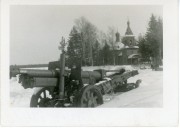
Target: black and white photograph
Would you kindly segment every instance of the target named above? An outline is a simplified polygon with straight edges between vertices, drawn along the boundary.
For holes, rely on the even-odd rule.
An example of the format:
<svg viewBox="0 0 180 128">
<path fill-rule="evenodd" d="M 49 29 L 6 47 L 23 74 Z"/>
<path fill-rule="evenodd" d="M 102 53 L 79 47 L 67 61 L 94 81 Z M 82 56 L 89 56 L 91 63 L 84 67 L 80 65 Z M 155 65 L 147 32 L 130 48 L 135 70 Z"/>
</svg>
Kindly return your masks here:
<svg viewBox="0 0 180 128">
<path fill-rule="evenodd" d="M 110 6 L 96 5 L 72 5 L 66 6 L 50 5 L 46 6 L 40 5 L 12 5 L 10 8 L 10 94 L 10 106 L 15 107 L 103 107 L 163 107 L 163 27 L 162 6 L 130 5 Z"/>
<path fill-rule="evenodd" d="M 167 65 L 166 55 L 169 53 L 164 49 L 167 41 L 165 35 L 170 32 L 164 27 L 167 22 L 165 13 L 166 7 L 161 4 L 78 4 L 10 4 L 8 13 L 9 15 L 9 31 L 8 46 L 9 52 L 7 57 L 8 61 L 8 69 L 6 73 L 8 76 L 7 82 L 9 83 L 8 88 L 6 104 L 10 110 L 15 111 L 35 111 L 34 113 L 45 111 L 58 111 L 63 115 L 62 111 L 77 113 L 74 111 L 97 112 L 97 116 L 100 111 L 109 111 L 102 114 L 108 115 L 110 109 L 113 113 L 117 110 L 126 112 L 136 110 L 141 111 L 142 116 L 144 111 L 150 113 L 150 110 L 160 110 L 166 108 L 167 103 L 165 98 L 168 96 L 164 79 L 167 79 L 167 66 L 171 66 L 173 72 L 173 65 Z M 60 122 L 50 125 L 46 125 L 50 122 L 44 122 L 44 126 L 121 126 L 120 122 L 111 124 L 110 122 L 102 123 L 104 118 L 99 122 L 90 123 L 78 121 L 79 119 L 87 117 L 81 112 L 78 119 L 75 115 L 70 118 L 77 118 L 69 124 L 65 122 L 59 125 Z M 138 114 L 136 114 L 132 117 L 130 125 L 122 124 L 124 126 L 160 126 L 149 120 L 136 122 L 139 118 L 135 119 Z M 34 119 L 31 114 L 31 120 L 27 126 L 43 126 L 42 123 L 37 123 L 38 118 Z M 124 113 L 126 122 L 128 122 L 129 115 Z M 24 115 L 26 116 L 21 123 L 25 124 L 28 115 Z M 176 124 L 177 120 L 174 120 L 168 124 Z M 90 119 L 96 116 L 94 114 L 90 114 Z M 172 42 L 172 48 L 178 47 Z M 22 125 L 19 123 L 11 123 L 18 126 Z M 169 81 L 174 81 L 170 76 Z M 158 124 L 164 124 L 162 120 Z M 167 36 L 171 37 L 172 32 Z M 68 117 L 69 113 L 63 116 Z M 49 114 L 48 119 L 52 117 Z M 169 72 L 169 75 L 174 75 Z M 117 116 L 112 117 L 117 118 Z"/>
</svg>

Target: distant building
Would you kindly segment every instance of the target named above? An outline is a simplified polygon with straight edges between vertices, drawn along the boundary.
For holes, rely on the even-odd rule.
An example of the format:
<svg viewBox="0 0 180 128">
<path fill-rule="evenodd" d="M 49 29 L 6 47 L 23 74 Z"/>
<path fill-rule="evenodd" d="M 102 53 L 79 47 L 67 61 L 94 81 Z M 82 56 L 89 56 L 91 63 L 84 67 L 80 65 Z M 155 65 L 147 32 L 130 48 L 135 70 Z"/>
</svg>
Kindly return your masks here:
<svg viewBox="0 0 180 128">
<path fill-rule="evenodd" d="M 122 39 L 121 41 L 120 39 L 120 35 L 118 31 L 116 34 L 116 40 L 114 48 L 115 54 L 115 61 L 116 65 L 123 65 L 138 64 L 138 59 L 140 56 L 138 53 L 139 46 L 138 48 L 135 38 L 135 36 L 134 36 L 132 31 L 130 27 L 130 23 L 128 20 L 127 24 L 127 28 L 125 34 L 125 35 Z"/>
</svg>

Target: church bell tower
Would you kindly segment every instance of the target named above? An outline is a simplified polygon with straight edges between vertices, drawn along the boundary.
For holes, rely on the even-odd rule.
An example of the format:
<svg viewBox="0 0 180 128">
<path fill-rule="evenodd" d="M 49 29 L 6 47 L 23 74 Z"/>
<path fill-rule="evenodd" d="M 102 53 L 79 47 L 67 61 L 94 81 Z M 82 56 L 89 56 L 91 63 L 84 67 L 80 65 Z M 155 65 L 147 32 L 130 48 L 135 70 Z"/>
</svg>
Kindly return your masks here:
<svg viewBox="0 0 180 128">
<path fill-rule="evenodd" d="M 127 24 L 127 28 L 125 34 L 125 36 L 123 38 L 123 42 L 125 46 L 127 46 L 131 47 L 136 45 L 135 40 L 135 36 L 134 36 L 132 31 L 130 27 L 130 22 L 128 19 Z"/>
</svg>

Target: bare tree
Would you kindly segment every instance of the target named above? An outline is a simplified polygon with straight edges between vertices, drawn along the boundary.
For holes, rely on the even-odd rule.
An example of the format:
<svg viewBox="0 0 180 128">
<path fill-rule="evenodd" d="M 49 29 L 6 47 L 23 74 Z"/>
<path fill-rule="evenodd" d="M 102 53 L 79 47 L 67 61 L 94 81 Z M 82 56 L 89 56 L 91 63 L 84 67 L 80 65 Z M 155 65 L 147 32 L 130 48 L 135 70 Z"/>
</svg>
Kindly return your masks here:
<svg viewBox="0 0 180 128">
<path fill-rule="evenodd" d="M 75 20 L 75 25 L 78 31 L 81 33 L 83 42 L 82 44 L 83 52 L 83 60 L 85 65 L 90 64 L 88 65 L 93 65 L 93 57 L 92 48 L 95 43 L 96 43 L 97 37 L 97 28 L 84 17 L 80 17 L 80 18 Z"/>
<path fill-rule="evenodd" d="M 105 44 L 105 41 L 107 38 L 106 32 L 105 34 L 103 31 L 98 31 L 98 37 L 97 37 L 100 44 L 100 48 L 103 48 Z"/>
<path fill-rule="evenodd" d="M 105 38 L 107 38 L 107 42 L 108 42 L 112 51 L 113 58 L 113 62 L 114 66 L 116 63 L 114 62 L 116 62 L 115 58 L 116 60 L 115 55 L 115 42 L 116 44 L 115 40 L 115 36 L 116 30 L 115 32 L 115 27 L 111 26 L 112 27 L 108 27 L 107 37 Z"/>
</svg>

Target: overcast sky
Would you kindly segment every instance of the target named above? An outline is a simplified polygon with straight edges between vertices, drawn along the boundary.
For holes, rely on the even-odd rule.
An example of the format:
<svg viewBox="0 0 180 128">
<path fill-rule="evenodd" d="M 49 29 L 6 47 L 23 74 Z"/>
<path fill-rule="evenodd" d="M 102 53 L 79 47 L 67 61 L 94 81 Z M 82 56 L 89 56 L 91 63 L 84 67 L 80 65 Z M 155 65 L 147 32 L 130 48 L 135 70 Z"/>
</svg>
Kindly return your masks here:
<svg viewBox="0 0 180 128">
<path fill-rule="evenodd" d="M 149 19 L 152 13 L 158 17 L 162 17 L 163 13 L 162 6 L 155 6 L 131 5 L 99 6 L 101 5 L 93 6 L 73 6 L 51 5 L 12 5 L 10 9 L 10 64 L 45 64 L 51 61 L 56 61 L 59 57 L 59 53 L 58 46 L 62 36 L 63 36 L 67 39 L 71 29 L 74 24 L 74 20 L 82 16 L 86 17 L 86 18 L 100 30 L 106 32 L 108 27 L 109 26 L 113 26 L 118 29 L 122 37 L 125 33 L 127 25 L 127 20 L 129 19 L 131 28 L 136 38 L 140 33 L 144 34 L 146 31 Z"/>
</svg>

